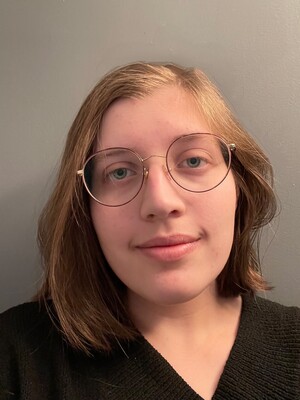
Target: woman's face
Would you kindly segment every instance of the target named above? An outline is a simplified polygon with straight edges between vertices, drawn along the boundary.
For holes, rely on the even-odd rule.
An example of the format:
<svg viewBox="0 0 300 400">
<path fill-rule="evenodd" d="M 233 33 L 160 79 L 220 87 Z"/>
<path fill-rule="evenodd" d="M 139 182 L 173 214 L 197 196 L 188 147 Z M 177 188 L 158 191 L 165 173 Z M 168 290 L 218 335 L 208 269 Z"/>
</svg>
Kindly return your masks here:
<svg viewBox="0 0 300 400">
<path fill-rule="evenodd" d="M 235 182 L 231 171 L 220 185 L 211 191 L 200 193 L 189 192 L 181 188 L 170 178 L 165 167 L 165 159 L 160 157 L 152 157 L 144 163 L 149 169 L 149 174 L 139 194 L 128 204 L 118 207 L 108 207 L 91 200 L 91 216 L 101 247 L 108 262 L 114 272 L 128 288 L 128 294 L 131 300 L 138 299 L 153 303 L 166 305 L 183 303 L 203 295 L 212 289 L 215 294 L 215 280 L 224 267 L 232 247 L 235 211 L 237 198 Z M 211 132 L 197 109 L 194 101 L 190 95 L 178 87 L 171 86 L 157 90 L 152 94 L 141 99 L 121 99 L 111 105 L 104 117 L 97 150 L 113 147 L 125 147 L 135 150 L 144 158 L 154 155 L 165 155 L 170 143 L 180 135 L 198 132 Z"/>
</svg>

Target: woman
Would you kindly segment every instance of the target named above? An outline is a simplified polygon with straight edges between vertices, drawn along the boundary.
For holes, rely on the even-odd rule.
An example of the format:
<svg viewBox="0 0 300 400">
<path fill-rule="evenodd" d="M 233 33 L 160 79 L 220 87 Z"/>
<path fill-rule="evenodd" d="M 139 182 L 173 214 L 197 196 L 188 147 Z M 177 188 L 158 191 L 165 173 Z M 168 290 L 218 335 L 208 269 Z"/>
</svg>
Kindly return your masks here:
<svg viewBox="0 0 300 400">
<path fill-rule="evenodd" d="M 172 65 L 136 63 L 115 70 L 104 77 L 85 100 L 70 130 L 55 189 L 40 219 L 39 240 L 45 268 L 44 282 L 34 302 L 14 308 L 1 315 L 1 399 L 278 399 L 295 399 L 300 397 L 300 311 L 295 307 L 284 307 L 255 296 L 255 292 L 267 290 L 268 286 L 261 274 L 256 248 L 259 229 L 274 218 L 276 203 L 272 187 L 272 169 L 266 156 L 234 118 L 215 87 L 201 71 Z"/>
</svg>

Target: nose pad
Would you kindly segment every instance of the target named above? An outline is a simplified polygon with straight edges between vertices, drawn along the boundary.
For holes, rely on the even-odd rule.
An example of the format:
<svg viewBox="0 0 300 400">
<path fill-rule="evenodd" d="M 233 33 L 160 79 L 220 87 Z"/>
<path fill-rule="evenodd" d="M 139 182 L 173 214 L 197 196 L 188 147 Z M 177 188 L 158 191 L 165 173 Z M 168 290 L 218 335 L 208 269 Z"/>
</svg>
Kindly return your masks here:
<svg viewBox="0 0 300 400">
<path fill-rule="evenodd" d="M 143 172 L 145 183 L 147 179 L 149 174 L 149 169 L 144 166 L 143 168 Z"/>
<path fill-rule="evenodd" d="M 165 175 L 168 179 L 170 182 L 172 179 L 172 178 L 165 164 L 164 166 L 163 164 L 162 168 L 165 174 Z M 145 183 L 148 178 L 149 174 L 149 168 L 148 168 L 144 166 L 143 169 L 144 179 Z"/>
</svg>

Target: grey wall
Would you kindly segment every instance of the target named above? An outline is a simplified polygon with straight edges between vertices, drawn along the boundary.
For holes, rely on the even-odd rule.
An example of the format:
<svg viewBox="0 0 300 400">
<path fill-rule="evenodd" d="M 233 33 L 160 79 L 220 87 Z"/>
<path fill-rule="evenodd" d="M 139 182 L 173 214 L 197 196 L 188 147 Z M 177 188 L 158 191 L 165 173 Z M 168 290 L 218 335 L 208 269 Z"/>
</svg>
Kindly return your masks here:
<svg viewBox="0 0 300 400">
<path fill-rule="evenodd" d="M 300 2 L 295 0 L 95 0 L 0 0 L 0 183 L 1 187 L 0 198 L 0 310 L 26 300 L 33 294 L 40 278 L 39 258 L 35 243 L 36 222 L 41 208 L 51 188 L 67 131 L 83 99 L 102 74 L 112 67 L 135 60 L 171 60 L 187 65 L 200 66 L 219 85 L 243 124 L 256 138 L 272 159 L 275 168 L 277 191 L 282 203 L 281 217 L 267 230 L 266 237 L 270 244 L 263 246 L 265 272 L 276 288 L 268 297 L 286 304 L 300 305 L 300 244 L 300 156 L 299 114 L 300 98 Z"/>
</svg>

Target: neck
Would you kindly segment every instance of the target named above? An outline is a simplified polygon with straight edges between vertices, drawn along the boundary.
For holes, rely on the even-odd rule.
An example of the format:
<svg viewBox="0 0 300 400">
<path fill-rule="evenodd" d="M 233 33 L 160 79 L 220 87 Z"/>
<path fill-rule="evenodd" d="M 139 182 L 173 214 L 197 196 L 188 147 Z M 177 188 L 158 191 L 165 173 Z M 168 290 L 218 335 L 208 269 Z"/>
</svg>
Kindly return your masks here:
<svg viewBox="0 0 300 400">
<path fill-rule="evenodd" d="M 128 298 L 129 308 L 133 321 L 137 328 L 146 339 L 152 342 L 166 338 L 166 340 L 182 341 L 187 342 L 187 339 L 191 341 L 201 341 L 205 340 L 213 335 L 219 335 L 230 330 L 236 332 L 238 327 L 241 308 L 241 297 L 229 298 L 223 298 L 218 296 L 215 288 L 209 288 L 196 298 L 184 303 L 167 305 L 150 302 L 133 293 L 129 293 Z"/>
</svg>

